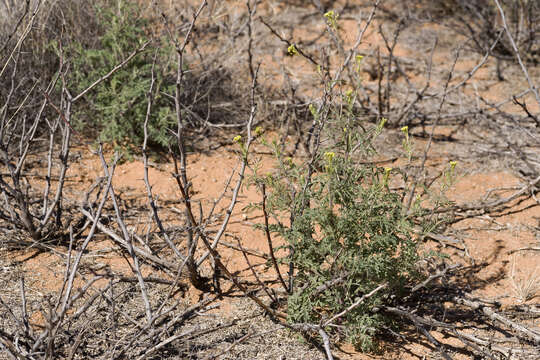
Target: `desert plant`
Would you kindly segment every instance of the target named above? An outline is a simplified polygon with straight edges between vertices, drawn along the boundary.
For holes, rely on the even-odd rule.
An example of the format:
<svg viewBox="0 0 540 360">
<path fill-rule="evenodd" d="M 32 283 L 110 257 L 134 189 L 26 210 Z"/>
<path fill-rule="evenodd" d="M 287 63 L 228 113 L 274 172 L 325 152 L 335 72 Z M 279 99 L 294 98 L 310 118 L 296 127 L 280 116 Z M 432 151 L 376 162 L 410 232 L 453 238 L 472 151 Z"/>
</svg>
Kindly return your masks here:
<svg viewBox="0 0 540 360">
<path fill-rule="evenodd" d="M 339 14 L 330 11 L 324 14 L 328 34 L 338 50 L 333 56 L 344 56 L 342 66 L 334 71 L 324 65 L 317 65 L 317 71 L 324 85 L 320 100 L 310 105 L 312 123 L 306 143 L 307 156 L 304 161 L 287 157 L 285 143 L 261 138 L 262 143 L 271 148 L 278 163 L 275 171 L 268 174 L 257 173 L 252 181 L 269 190 L 267 196 L 263 189 L 265 219 L 271 217 L 276 221 L 271 225 L 266 219 L 262 229 L 284 239 L 290 253 L 279 261 L 289 264 L 287 313 L 289 322 L 294 329 L 318 331 L 324 342 L 328 358 L 331 358 L 328 334 L 347 339 L 363 350 L 374 350 L 378 344 L 374 336 L 394 321 L 380 309 L 405 295 L 412 285 L 422 277 L 417 264 L 421 257 L 413 227 L 422 228 L 431 225 L 422 217 L 415 218 L 418 203 L 403 205 L 408 189 L 394 190 L 389 186 L 393 177 L 402 171 L 378 166 L 371 159 L 376 155 L 374 141 L 382 131 L 387 120 L 379 116 L 374 124 L 372 117 L 359 111 L 361 94 L 354 90 L 362 87 L 360 76 L 349 76 L 349 83 L 341 78 L 343 73 L 358 74 L 363 58 L 354 47 L 345 53 L 339 30 Z M 316 62 L 313 58 L 308 58 L 302 49 L 290 44 L 288 50 L 290 55 Z M 408 139 L 403 153 L 410 161 L 412 148 Z M 330 59 L 322 59 L 319 64 L 330 64 Z M 361 42 L 361 30 L 355 46 Z"/>
<path fill-rule="evenodd" d="M 159 39 L 155 39 L 154 43 L 125 67 L 95 89 L 95 97 L 77 112 L 75 126 L 80 129 L 97 130 L 98 138 L 102 141 L 115 143 L 125 149 L 139 145 L 144 137 L 142 127 L 146 112 L 146 93 L 150 85 L 152 63 L 157 62 L 155 69 L 157 91 L 154 100 L 154 110 L 151 115 L 148 128 L 149 134 L 149 144 L 164 147 L 169 146 L 170 136 L 168 129 L 175 124 L 172 102 L 163 93 L 171 93 L 174 86 L 174 78 L 170 77 L 172 69 L 168 64 L 171 48 L 160 43 Z M 72 60 L 72 72 L 68 81 L 76 90 L 81 90 L 90 85 L 93 79 L 101 76 L 117 63 L 122 61 L 133 49 L 150 40 L 149 31 L 150 20 L 141 14 L 141 10 L 136 4 L 119 1 L 115 4 L 95 7 L 97 25 L 101 35 L 97 44 L 89 48 L 82 42 L 74 41 L 67 47 L 66 51 Z"/>
<path fill-rule="evenodd" d="M 27 100 L 26 105 L 19 110 L 19 114 L 30 116 L 41 106 L 42 94 L 58 71 L 60 61 L 58 48 L 50 45 L 55 44 L 64 45 L 74 40 L 88 47 L 94 46 L 99 36 L 98 28 L 96 24 L 95 7 L 99 4 L 104 4 L 106 0 L 91 3 L 79 0 L 63 0 L 59 1 L 39 0 L 17 2 L 9 1 L 4 4 L 5 9 L 0 8 L 2 15 L 0 22 L 0 60 L 4 69 L 1 73 L 4 77 L 13 72 L 13 68 L 16 64 L 17 70 L 12 78 L 17 85 L 13 92 L 12 96 L 16 98 L 23 98 L 27 96 L 30 90 L 34 88 Z M 13 50 L 20 47 L 24 55 L 19 57 L 16 62 L 8 60 Z M 10 87 L 1 87 L 0 96 L 7 97 Z M 46 115 L 56 114 L 54 110 L 49 112 L 46 108 Z M 53 99 L 58 100 L 57 91 L 54 92 Z M 24 41 L 19 42 L 24 33 Z"/>
<path fill-rule="evenodd" d="M 392 321 L 380 312 L 372 311 L 376 307 L 389 302 L 392 296 L 403 296 L 407 287 L 420 277 L 416 264 L 419 259 L 418 244 L 412 234 L 412 223 L 402 204 L 402 196 L 388 187 L 392 169 L 379 167 L 364 161 L 375 154 L 371 142 L 382 130 L 384 120 L 376 126 L 366 127 L 354 113 L 354 95 L 349 91 L 342 99 L 349 104 L 343 108 L 330 107 L 311 107 L 313 115 L 321 127 L 321 147 L 314 153 L 313 162 L 300 163 L 284 156 L 277 142 L 262 141 L 272 147 L 279 164 L 276 172 L 254 179 L 270 189 L 268 200 L 269 213 L 277 219 L 284 213 L 292 214 L 290 226 L 281 221 L 269 227 L 271 231 L 286 240 L 291 250 L 285 261 L 291 262 L 294 269 L 294 286 L 289 289 L 288 316 L 291 323 L 323 324 L 337 314 L 346 311 L 334 324 L 337 333 L 346 337 L 363 350 L 373 350 L 376 345 L 374 334 Z M 357 304 L 350 311 L 345 310 L 374 289 L 378 291 Z"/>
<path fill-rule="evenodd" d="M 77 112 L 77 106 L 93 89 L 113 76 L 144 50 L 146 43 L 136 48 L 120 62 L 111 67 L 108 72 L 90 80 L 86 86 L 79 88 L 72 88 L 65 80 L 69 77 L 71 69 L 66 60 L 66 55 L 60 42 L 56 67 L 54 71 L 46 67 L 44 73 L 34 78 L 35 71 L 26 71 L 32 62 L 27 59 L 35 56 L 32 46 L 28 47 L 27 41 L 33 43 L 32 36 L 41 18 L 38 16 L 43 9 L 43 3 L 37 2 L 32 13 L 25 12 L 18 23 L 23 25 L 15 31 L 17 41 L 6 43 L 4 61 L 0 67 L 0 78 L 9 84 L 0 94 L 0 162 L 5 172 L 0 175 L 0 191 L 4 205 L 0 213 L 0 218 L 11 224 L 15 229 L 25 231 L 35 242 L 50 238 L 62 237 L 70 222 L 63 219 L 64 204 L 63 191 L 70 160 L 70 151 L 73 135 L 81 136 L 73 128 L 74 121 L 73 114 Z M 42 161 L 38 158 L 31 158 L 34 152 L 47 149 L 47 158 L 42 160 L 47 164 L 44 187 L 29 177 L 28 170 L 32 161 Z M 44 148 L 38 140 L 40 135 L 45 135 L 48 147 Z M 59 171 L 54 170 L 58 165 Z M 40 49 L 34 49 L 39 53 Z"/>
<path fill-rule="evenodd" d="M 409 284 L 416 275 L 417 245 L 410 235 L 410 223 L 403 217 L 399 196 L 384 189 L 381 182 L 375 179 L 382 173 L 368 169 L 361 169 L 340 157 L 333 158 L 331 173 L 325 173 L 318 177 L 310 196 L 313 205 L 297 218 L 292 228 L 282 232 L 294 249 L 291 259 L 295 263 L 297 288 L 289 300 L 289 317 L 292 322 L 318 322 L 332 314 L 339 313 L 352 304 L 361 296 L 368 293 L 383 283 L 389 284 L 385 291 L 380 292 L 342 318 L 340 322 L 347 326 L 346 335 L 364 350 L 373 348 L 372 337 L 385 321 L 382 315 L 370 312 L 375 305 L 380 305 L 390 294 L 401 295 L 405 285 Z M 323 290 L 329 281 L 335 284 Z"/>
</svg>

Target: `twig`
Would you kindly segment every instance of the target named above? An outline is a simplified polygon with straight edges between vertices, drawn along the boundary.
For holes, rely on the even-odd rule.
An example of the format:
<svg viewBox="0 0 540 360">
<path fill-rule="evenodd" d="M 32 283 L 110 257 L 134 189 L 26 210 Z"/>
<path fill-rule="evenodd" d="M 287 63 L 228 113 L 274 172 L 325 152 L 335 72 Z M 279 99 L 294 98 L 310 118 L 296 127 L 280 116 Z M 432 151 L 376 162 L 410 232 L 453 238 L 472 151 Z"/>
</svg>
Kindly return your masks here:
<svg viewBox="0 0 540 360">
<path fill-rule="evenodd" d="M 499 11 L 503 25 L 503 26 L 511 44 L 522 71 L 525 76 L 529 86 L 529 88 L 533 93 L 539 106 L 540 106 L 540 96 L 535 85 L 532 81 L 527 69 L 524 64 L 521 58 L 519 51 L 507 24 L 505 13 L 500 4 L 499 0 L 494 0 L 495 3 Z"/>
<path fill-rule="evenodd" d="M 21 300 L 22 300 L 21 306 L 22 314 L 21 313 L 22 318 L 23 326 L 24 324 L 25 333 L 28 337 L 32 338 L 34 337 L 33 332 L 29 324 L 27 309 L 27 303 L 26 299 L 25 288 L 24 277 L 20 277 L 20 281 Z"/>
<path fill-rule="evenodd" d="M 55 320 L 58 329 L 61 323 L 61 320 L 67 312 L 70 301 L 70 298 L 73 287 L 74 280 L 82 257 L 89 243 L 94 236 L 104 206 L 107 199 L 112 182 L 112 176 L 114 173 L 116 163 L 114 163 L 107 179 L 107 183 L 105 192 L 101 200 L 95 216 L 93 219 L 93 224 L 85 240 L 81 246 L 80 250 L 71 268 L 69 277 L 67 278 L 66 289 L 60 310 L 57 316 L 58 320 Z M 48 335 L 50 329 L 45 329 L 41 334 L 32 347 L 32 351 L 36 351 Z"/>
<path fill-rule="evenodd" d="M 172 263 L 160 257 L 151 254 L 140 248 L 136 246 L 133 246 L 134 251 L 140 256 L 142 256 L 154 263 L 170 271 L 176 271 L 176 266 Z M 123 247 L 127 249 L 128 245 L 123 238 L 107 227 L 98 221 L 96 226 L 97 228 Z M 96 221 L 94 216 L 89 212 L 81 207 L 80 212 L 85 216 L 92 222 Z"/>
<path fill-rule="evenodd" d="M 434 326 L 446 328 L 452 328 L 452 326 L 440 322 L 434 321 L 429 321 L 423 318 L 413 314 L 408 311 L 401 309 L 393 307 L 384 307 L 385 311 L 396 314 L 402 317 L 404 317 L 410 320 L 418 330 L 420 330 L 432 344 L 436 346 L 436 347 L 444 358 L 444 359 L 449 360 L 453 359 L 445 352 L 444 345 L 437 341 L 423 325 Z"/>
<path fill-rule="evenodd" d="M 271 257 L 274 268 L 281 283 L 283 287 L 286 291 L 290 293 L 290 290 L 286 284 L 281 274 L 275 255 L 270 232 L 269 227 L 268 214 L 266 210 L 266 199 L 267 197 L 265 184 L 263 183 L 261 187 L 263 197 L 262 204 L 262 209 L 264 217 L 265 227 L 265 232 L 269 248 L 269 252 Z"/>
<path fill-rule="evenodd" d="M 424 150 L 420 167 L 416 175 L 410 191 L 408 197 L 407 202 L 405 208 L 405 212 L 408 213 L 411 207 L 415 192 L 417 186 L 420 180 L 420 176 L 423 174 L 428 156 L 428 153 L 431 147 L 435 130 L 440 120 L 443 106 L 446 100 L 447 92 L 448 87 L 453 76 L 455 67 L 459 58 L 459 48 L 455 56 L 449 72 L 445 83 L 443 95 L 440 101 L 438 109 L 437 116 L 431 130 L 429 138 Z"/>
<path fill-rule="evenodd" d="M 310 62 L 315 65 L 319 65 L 319 64 L 311 55 L 307 53 L 300 47 L 296 44 L 284 38 L 269 24 L 261 17 L 257 19 L 266 26 L 270 31 L 270 32 L 283 42 L 289 47 L 293 45 L 298 52 L 298 53 Z"/>
<path fill-rule="evenodd" d="M 207 0 L 202 0 L 199 7 L 193 15 L 182 44 L 180 45 L 173 34 L 169 34 L 171 39 L 175 43 L 176 57 L 176 75 L 175 94 L 174 99 L 176 115 L 176 144 L 180 157 L 180 168 L 179 170 L 175 152 L 171 151 L 171 154 L 174 160 L 175 178 L 179 187 L 185 189 L 183 196 L 186 213 L 191 212 L 190 181 L 188 181 L 187 170 L 187 156 L 185 148 L 184 127 L 185 128 L 182 110 L 182 87 L 184 80 L 185 71 L 184 66 L 184 51 L 188 43 L 198 17 L 207 4 Z M 194 218 L 186 216 L 188 225 L 187 232 L 187 243 L 188 253 L 186 257 L 187 261 L 187 268 L 192 285 L 201 290 L 205 290 L 205 282 L 198 272 L 198 266 L 194 258 L 197 246 L 197 240 L 193 236 L 195 227 L 197 227 L 197 223 Z"/>
<path fill-rule="evenodd" d="M 25 2 L 25 7 L 23 11 L 23 12 L 19 18 L 10 34 L 7 36 L 4 44 L 0 49 L 0 54 L 3 53 L 6 48 L 9 44 L 11 40 L 16 33 L 22 23 L 23 19 L 28 15 L 30 7 L 30 0 L 24 0 Z"/>
<path fill-rule="evenodd" d="M 243 256 L 248 266 L 256 280 L 263 290 L 272 301 L 272 302 L 276 303 L 277 299 L 272 295 L 268 288 L 260 279 L 257 273 L 251 263 L 246 253 L 243 249 L 241 244 L 240 239 L 237 239 L 238 245 L 241 250 Z"/>
<path fill-rule="evenodd" d="M 95 81 L 85 89 L 83 90 L 77 95 L 70 100 L 73 104 L 83 97 L 95 87 L 112 76 L 116 72 L 122 68 L 128 63 L 136 56 L 140 53 L 144 51 L 150 42 L 151 41 L 147 41 L 134 51 L 124 60 L 115 66 L 108 73 L 104 75 L 100 78 Z"/>
<path fill-rule="evenodd" d="M 249 48 L 248 55 L 248 62 L 250 67 L 251 83 L 251 87 L 250 98 L 251 106 L 249 118 L 246 124 L 247 136 L 246 142 L 242 146 L 242 157 L 241 166 L 235 188 L 234 188 L 231 200 L 225 214 L 225 217 L 211 244 L 212 250 L 216 248 L 227 227 L 237 202 L 238 195 L 242 186 L 248 164 L 248 157 L 251 145 L 254 139 L 252 132 L 252 127 L 257 111 L 257 105 L 255 101 L 255 97 L 257 86 L 258 72 L 260 67 L 260 63 L 255 69 L 253 65 L 252 51 Z M 196 262 L 198 267 L 210 255 L 211 251 L 207 251 Z M 252 17 L 255 13 L 249 7 L 249 1 L 248 6 L 250 21 L 252 21 Z M 248 47 L 252 47 L 252 43 L 250 40 Z"/>
<path fill-rule="evenodd" d="M 264 253 L 257 250 L 252 249 L 243 247 L 241 249 L 239 246 L 232 243 L 227 242 L 223 241 L 220 241 L 221 246 L 222 245 L 238 251 L 243 251 L 250 255 L 255 256 L 262 258 L 269 261 L 269 256 Z"/>
<path fill-rule="evenodd" d="M 256 296 L 249 291 L 238 281 L 237 277 L 232 274 L 222 262 L 219 255 L 215 249 L 220 238 L 225 230 L 237 200 L 237 197 L 244 178 L 244 173 L 247 166 L 250 145 L 253 140 L 251 128 L 256 112 L 255 100 L 254 102 L 256 78 L 252 80 L 252 89 L 251 91 L 252 103 L 250 115 L 247 125 L 247 140 L 244 146 L 245 152 L 242 159 L 242 166 L 236 186 L 234 190 L 232 199 L 228 209 L 227 208 L 226 216 L 218 233 L 214 238 L 214 243 L 211 244 L 204 233 L 198 226 L 194 229 L 199 233 L 202 240 L 207 249 L 206 256 L 211 255 L 215 263 L 216 267 L 220 269 L 234 284 L 239 289 L 269 314 L 275 317 L 285 319 L 286 315 L 280 312 L 273 310 L 265 304 Z M 186 207 L 188 217 L 192 225 L 196 223 L 191 207 Z M 187 198 L 186 190 L 180 181 L 178 185 L 184 199 Z M 202 256 L 198 263 L 206 257 Z"/>
<path fill-rule="evenodd" d="M 152 311 L 148 296 L 144 279 L 140 269 L 139 260 L 133 246 L 131 237 L 125 225 L 115 194 L 112 183 L 109 187 L 109 193 L 115 210 L 117 223 L 121 230 L 126 244 L 128 252 L 132 259 L 134 266 L 134 271 L 137 276 L 143 302 L 145 307 L 147 319 L 149 323 L 152 319 Z M 104 158 L 101 150 L 99 154 L 106 177 L 113 177 L 109 173 L 109 167 Z M 114 164 L 116 164 L 119 156 L 115 156 Z"/>
<path fill-rule="evenodd" d="M 336 320 L 345 315 L 353 310 L 361 304 L 367 299 L 371 297 L 377 293 L 379 291 L 387 287 L 387 283 L 380 285 L 368 293 L 363 295 L 346 309 L 339 313 L 335 315 L 326 321 L 323 322 L 321 326 L 323 328 L 331 324 Z"/>
<path fill-rule="evenodd" d="M 318 329 L 319 334 L 323 340 L 323 344 L 326 354 L 328 360 L 332 360 L 334 359 L 330 348 L 330 341 L 328 335 L 323 329 L 322 327 Z"/>
<path fill-rule="evenodd" d="M 511 254 L 522 251 L 540 251 L 540 247 L 523 247 L 525 248 L 520 248 L 508 251 L 508 254 Z"/>
<path fill-rule="evenodd" d="M 153 218 L 158 227 L 160 233 L 169 247 L 172 249 L 176 256 L 185 261 L 185 258 L 171 240 L 166 232 L 159 216 L 157 207 L 155 203 L 149 179 L 149 170 L 147 149 L 148 135 L 148 125 L 151 113 L 152 104 L 154 99 L 153 93 L 155 82 L 155 72 L 156 56 L 154 56 L 151 72 L 151 82 L 147 98 L 148 98 L 146 115 L 143 127 L 144 135 L 143 146 L 142 150 L 144 167 L 144 180 L 147 192 L 148 201 L 151 209 Z"/>
<path fill-rule="evenodd" d="M 240 338 L 235 340 L 231 345 L 219 353 L 217 354 L 206 357 L 204 360 L 216 359 L 229 352 L 236 346 L 249 339 L 255 337 L 262 337 L 262 336 L 279 330 L 283 328 L 283 326 L 281 325 L 277 327 L 276 328 L 258 333 L 248 333 Z"/>
<path fill-rule="evenodd" d="M 27 25 L 12 51 L 9 55 L 2 68 L 0 72 L 0 77 L 2 76 L 14 54 L 19 51 L 22 44 L 26 39 L 32 30 L 34 26 L 34 22 L 39 12 L 42 1 L 37 1 L 36 5 L 32 13 L 32 15 Z M 25 17 L 23 16 L 20 21 Z M 6 42 L 7 47 L 8 42 Z"/>
<path fill-rule="evenodd" d="M 412 288 L 410 292 L 415 292 L 422 288 L 427 286 L 428 284 L 434 280 L 444 276 L 449 272 L 462 266 L 460 265 L 462 264 L 452 264 L 454 265 L 446 266 L 443 270 L 436 272 L 438 273 L 430 275 L 427 279 L 426 279 Z"/>
</svg>

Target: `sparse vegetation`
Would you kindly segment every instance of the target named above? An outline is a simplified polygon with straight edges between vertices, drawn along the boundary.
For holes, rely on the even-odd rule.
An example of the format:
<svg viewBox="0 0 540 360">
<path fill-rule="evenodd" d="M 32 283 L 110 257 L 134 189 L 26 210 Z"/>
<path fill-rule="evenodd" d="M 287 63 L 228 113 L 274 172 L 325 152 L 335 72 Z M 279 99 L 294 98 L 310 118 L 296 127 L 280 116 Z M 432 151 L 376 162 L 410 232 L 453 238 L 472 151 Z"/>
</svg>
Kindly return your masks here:
<svg viewBox="0 0 540 360">
<path fill-rule="evenodd" d="M 467 357 L 537 359 L 540 334 L 533 323 L 538 319 L 538 276 L 535 266 L 538 215 L 540 100 L 538 93 L 539 9 L 536 1 L 473 0 L 469 1 L 250 1 L 244 3 L 202 0 L 162 1 L 0 0 L 0 107 L 0 314 L 0 359 L 249 358 L 347 358 L 343 345 L 400 359 L 406 353 L 449 359 L 455 352 Z M 477 184 L 459 182 L 490 170 Z M 217 308 L 227 303 L 234 317 Z"/>
</svg>

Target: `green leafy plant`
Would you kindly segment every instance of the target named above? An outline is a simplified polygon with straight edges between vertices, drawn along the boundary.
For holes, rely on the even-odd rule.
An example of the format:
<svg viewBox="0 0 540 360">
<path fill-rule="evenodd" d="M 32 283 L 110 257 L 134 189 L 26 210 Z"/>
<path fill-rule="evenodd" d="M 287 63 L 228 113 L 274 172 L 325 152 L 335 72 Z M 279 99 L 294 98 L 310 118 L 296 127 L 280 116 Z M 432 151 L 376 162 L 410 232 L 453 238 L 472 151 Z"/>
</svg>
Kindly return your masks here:
<svg viewBox="0 0 540 360">
<path fill-rule="evenodd" d="M 290 248 L 290 255 L 281 261 L 290 262 L 294 270 L 294 286 L 288 300 L 288 318 L 291 323 L 322 324 L 333 316 L 345 310 L 361 298 L 382 284 L 386 286 L 339 318 L 327 331 L 352 342 L 359 348 L 366 351 L 376 349 L 375 336 L 382 327 L 390 326 L 392 320 L 376 308 L 405 296 L 408 286 L 417 282 L 422 276 L 418 270 L 419 244 L 414 235 L 411 217 L 402 204 L 403 194 L 390 189 L 392 169 L 377 166 L 364 160 L 374 155 L 373 139 L 380 134 L 386 120 L 382 118 L 378 125 L 364 125 L 354 113 L 354 94 L 349 90 L 344 97 L 346 107 L 309 107 L 321 129 L 321 143 L 328 146 L 317 149 L 311 160 L 300 163 L 284 156 L 278 143 L 262 139 L 263 143 L 272 148 L 278 164 L 274 173 L 256 176 L 255 181 L 262 182 L 272 191 L 266 206 L 276 219 L 283 219 L 284 213 L 290 216 L 290 224 L 280 221 L 270 227 L 271 231 L 286 240 Z"/>
<path fill-rule="evenodd" d="M 292 227 L 282 232 L 294 249 L 292 260 L 297 270 L 296 279 L 298 288 L 289 299 L 289 315 L 292 322 L 317 322 L 348 307 L 359 297 L 369 292 L 382 283 L 388 283 L 386 294 L 400 295 L 403 289 L 416 275 L 417 245 L 410 235 L 410 223 L 403 217 L 399 196 L 384 189 L 376 179 L 378 171 L 361 170 L 341 157 L 332 159 L 332 169 L 318 177 L 311 195 L 313 205 L 297 218 Z M 382 302 L 386 295 L 380 292 L 340 320 L 347 325 L 346 335 L 362 349 L 369 349 L 373 347 L 372 337 L 384 322 L 382 315 L 369 312 L 374 306 Z M 318 290 L 327 283 L 340 278 L 339 284 L 322 291 Z"/>
<path fill-rule="evenodd" d="M 158 40 L 154 40 L 156 45 L 134 57 L 127 65 L 117 72 L 108 81 L 95 88 L 92 100 L 76 114 L 77 121 L 76 126 L 79 130 L 97 130 L 100 141 L 111 142 L 124 149 L 130 150 L 134 146 L 139 146 L 143 138 L 143 124 L 145 119 L 147 106 L 147 94 L 151 84 L 153 62 L 157 64 L 154 68 L 156 80 L 156 90 L 148 128 L 150 145 L 166 147 L 170 140 L 169 129 L 176 124 L 172 102 L 164 94 L 173 92 L 174 83 L 169 75 L 173 69 L 168 65 L 168 58 L 171 54 L 170 47 L 160 44 Z M 149 41 L 148 28 L 150 21 L 140 14 L 140 10 L 136 4 L 120 1 L 116 4 L 96 8 L 98 25 L 102 34 L 97 45 L 91 48 L 85 47 L 80 42 L 74 41 L 67 48 L 72 68 L 72 74 L 68 80 L 75 91 L 80 91 L 108 72 L 144 43 Z"/>
</svg>

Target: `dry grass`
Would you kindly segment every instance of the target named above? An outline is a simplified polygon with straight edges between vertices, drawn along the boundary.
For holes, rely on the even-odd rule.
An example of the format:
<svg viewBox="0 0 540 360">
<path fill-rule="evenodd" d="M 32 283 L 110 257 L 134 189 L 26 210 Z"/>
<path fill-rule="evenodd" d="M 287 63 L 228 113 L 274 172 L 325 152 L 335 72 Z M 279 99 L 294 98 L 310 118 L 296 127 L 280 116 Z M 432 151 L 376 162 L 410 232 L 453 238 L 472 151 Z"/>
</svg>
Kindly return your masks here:
<svg viewBox="0 0 540 360">
<path fill-rule="evenodd" d="M 515 297 L 522 303 L 532 300 L 540 295 L 540 265 L 533 269 L 535 270 L 521 268 L 518 262 L 517 255 L 515 254 L 512 259 L 511 271 L 509 277 Z"/>
</svg>

